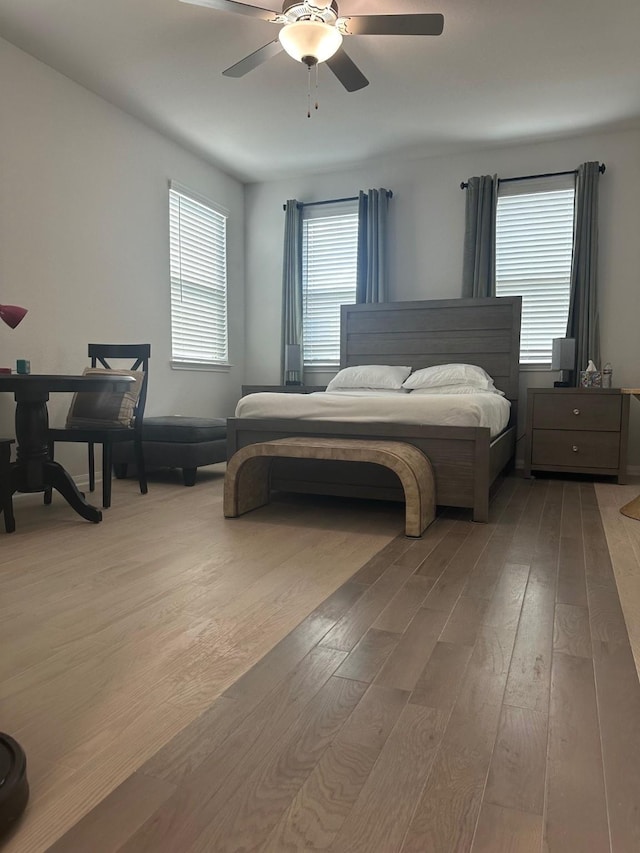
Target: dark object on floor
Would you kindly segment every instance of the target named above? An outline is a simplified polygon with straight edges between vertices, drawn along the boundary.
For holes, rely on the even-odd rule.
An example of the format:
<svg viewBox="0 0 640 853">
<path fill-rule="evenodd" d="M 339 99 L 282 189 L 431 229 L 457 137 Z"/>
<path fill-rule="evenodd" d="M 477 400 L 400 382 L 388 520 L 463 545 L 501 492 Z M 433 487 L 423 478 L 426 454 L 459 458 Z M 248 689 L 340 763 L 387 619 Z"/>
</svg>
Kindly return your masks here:
<svg viewBox="0 0 640 853">
<path fill-rule="evenodd" d="M 120 442 L 130 442 L 135 447 L 140 493 L 147 494 L 147 485 L 141 443 L 141 432 L 147 391 L 148 363 L 150 356 L 150 344 L 88 344 L 88 354 L 91 360 L 91 368 L 84 372 L 102 374 L 130 374 L 136 381 L 135 390 L 122 395 L 107 395 L 83 392 L 75 396 L 70 409 L 65 428 L 49 429 L 49 457 L 53 460 L 55 442 L 87 443 L 88 447 L 89 488 L 92 492 L 95 487 L 95 473 L 94 444 L 102 444 L 103 507 L 108 508 L 111 504 L 111 477 L 113 458 L 113 448 Z M 113 369 L 108 359 L 126 359 L 134 362 L 128 371 Z M 45 491 L 45 504 L 51 503 L 51 488 Z"/>
<path fill-rule="evenodd" d="M 29 796 L 29 789 L 26 772 L 26 755 L 18 743 L 8 735 L 0 732 L 0 836 L 2 836 L 20 816 L 25 809 Z"/>
<path fill-rule="evenodd" d="M 7 533 L 14 532 L 15 528 L 15 522 L 13 514 L 12 494 L 10 484 L 11 445 L 14 443 L 13 439 L 0 439 L 0 512 L 3 512 L 4 518 L 5 529 Z"/>
<path fill-rule="evenodd" d="M 185 486 L 192 486 L 196 483 L 197 467 L 218 463 L 226 460 L 226 420 L 175 415 L 145 418 L 142 428 L 142 446 L 146 470 L 169 467 L 182 469 Z M 114 447 L 113 461 L 115 473 L 118 478 L 126 477 L 128 464 L 135 461 L 132 442 Z"/>
</svg>

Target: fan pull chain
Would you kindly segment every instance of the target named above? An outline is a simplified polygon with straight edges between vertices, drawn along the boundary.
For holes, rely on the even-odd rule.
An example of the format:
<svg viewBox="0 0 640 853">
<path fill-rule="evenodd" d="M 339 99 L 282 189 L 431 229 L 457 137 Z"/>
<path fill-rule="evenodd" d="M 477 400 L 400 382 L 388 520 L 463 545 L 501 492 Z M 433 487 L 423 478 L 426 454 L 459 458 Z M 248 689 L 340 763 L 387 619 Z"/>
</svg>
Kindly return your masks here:
<svg viewBox="0 0 640 853">
<path fill-rule="evenodd" d="M 310 108 L 311 100 L 311 66 L 309 65 L 307 66 L 308 74 L 308 103 L 307 118 L 310 119 L 311 117 L 311 106 Z"/>
<path fill-rule="evenodd" d="M 318 68 L 318 63 L 316 63 L 315 68 L 315 110 L 318 110 L 318 77 L 319 73 Z"/>
</svg>

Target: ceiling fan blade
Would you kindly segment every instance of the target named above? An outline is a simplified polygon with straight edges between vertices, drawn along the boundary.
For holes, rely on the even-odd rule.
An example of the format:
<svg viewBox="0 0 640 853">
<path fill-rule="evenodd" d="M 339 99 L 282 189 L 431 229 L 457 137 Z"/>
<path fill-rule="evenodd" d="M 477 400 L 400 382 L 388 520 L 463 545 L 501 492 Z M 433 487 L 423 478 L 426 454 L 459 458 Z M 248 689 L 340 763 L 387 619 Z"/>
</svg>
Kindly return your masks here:
<svg viewBox="0 0 640 853">
<path fill-rule="evenodd" d="M 344 50 L 341 47 L 335 54 L 326 61 L 327 65 L 347 91 L 353 92 L 368 86 L 369 82 L 359 69 Z"/>
<path fill-rule="evenodd" d="M 436 36 L 442 33 L 444 25 L 444 16 L 440 14 L 429 14 L 366 15 L 358 16 L 347 16 L 340 18 L 346 24 L 346 33 L 354 35 L 432 35 Z"/>
<path fill-rule="evenodd" d="M 267 60 L 277 55 L 283 51 L 281 43 L 277 39 L 260 48 L 233 65 L 222 72 L 224 76 L 238 78 L 243 76 L 254 69 Z"/>
<path fill-rule="evenodd" d="M 201 6 L 223 11 L 233 12 L 273 22 L 278 17 L 278 13 L 271 10 L 238 2 L 234 2 L 234 0 L 179 0 L 181 2 L 193 5 Z"/>
</svg>

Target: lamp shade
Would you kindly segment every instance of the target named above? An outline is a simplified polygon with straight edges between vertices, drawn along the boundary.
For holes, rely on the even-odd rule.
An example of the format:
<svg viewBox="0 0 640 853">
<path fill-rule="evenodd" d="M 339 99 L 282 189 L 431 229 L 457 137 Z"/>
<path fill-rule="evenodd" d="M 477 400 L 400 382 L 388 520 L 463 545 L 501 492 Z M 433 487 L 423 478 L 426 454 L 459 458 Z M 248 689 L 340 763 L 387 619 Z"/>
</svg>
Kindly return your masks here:
<svg viewBox="0 0 640 853">
<path fill-rule="evenodd" d="M 343 36 L 336 27 L 317 20 L 301 20 L 283 26 L 279 34 L 279 39 L 284 49 L 292 58 L 310 65 L 325 61 L 335 54 L 342 42 Z"/>
<path fill-rule="evenodd" d="M 0 317 L 10 328 L 14 328 L 22 321 L 28 310 L 19 306 L 9 305 L 0 305 Z"/>
<path fill-rule="evenodd" d="M 575 339 L 571 338 L 557 338 L 552 340 L 552 359 L 551 370 L 575 370 Z"/>
</svg>

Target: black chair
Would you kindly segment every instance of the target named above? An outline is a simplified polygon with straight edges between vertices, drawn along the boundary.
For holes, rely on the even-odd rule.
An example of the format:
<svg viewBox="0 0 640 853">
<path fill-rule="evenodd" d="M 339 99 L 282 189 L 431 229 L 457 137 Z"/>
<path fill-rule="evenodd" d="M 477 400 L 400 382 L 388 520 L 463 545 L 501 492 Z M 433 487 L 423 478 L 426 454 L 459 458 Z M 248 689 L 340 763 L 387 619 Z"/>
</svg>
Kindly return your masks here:
<svg viewBox="0 0 640 853">
<path fill-rule="evenodd" d="M 112 445 L 121 442 L 133 442 L 137 470 L 141 494 L 148 493 L 142 443 L 142 426 L 147 393 L 148 365 L 150 354 L 150 344 L 88 344 L 88 354 L 91 360 L 91 367 L 84 373 L 107 370 L 124 373 L 129 371 L 115 370 L 107 359 L 123 359 L 134 360 L 130 370 L 142 374 L 137 396 L 129 394 L 82 392 L 76 393 L 68 415 L 66 428 L 49 428 L 49 453 L 53 460 L 55 442 L 87 443 L 88 447 L 89 481 L 90 492 L 95 489 L 95 470 L 94 445 L 102 444 L 103 507 L 108 508 L 111 504 L 112 460 Z M 52 491 L 47 489 L 44 497 L 46 505 L 51 503 Z"/>
</svg>

